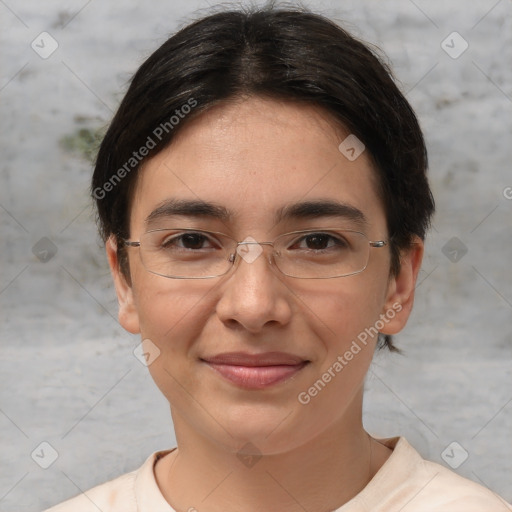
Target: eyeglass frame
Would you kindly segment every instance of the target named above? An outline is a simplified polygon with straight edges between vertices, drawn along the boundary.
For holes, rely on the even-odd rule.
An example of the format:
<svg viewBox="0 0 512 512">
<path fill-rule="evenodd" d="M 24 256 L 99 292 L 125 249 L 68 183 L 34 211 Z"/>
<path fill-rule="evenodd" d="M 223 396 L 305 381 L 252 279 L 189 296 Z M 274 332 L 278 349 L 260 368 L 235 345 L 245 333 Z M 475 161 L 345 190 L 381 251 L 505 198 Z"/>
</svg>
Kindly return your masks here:
<svg viewBox="0 0 512 512">
<path fill-rule="evenodd" d="M 169 279 L 209 279 L 224 276 L 235 267 L 236 257 L 239 245 L 271 245 L 274 249 L 274 244 L 277 239 L 289 235 L 298 234 L 311 232 L 313 233 L 338 229 L 340 228 L 314 228 L 289 232 L 279 235 L 271 242 L 246 241 L 246 239 L 239 241 L 227 234 L 220 232 L 206 230 L 193 228 L 159 228 L 146 231 L 142 235 L 155 232 L 175 230 L 178 231 L 189 231 L 212 234 L 221 235 L 235 242 L 234 252 L 230 254 L 228 260 L 232 265 L 222 274 L 211 276 L 190 277 L 178 276 L 170 276 L 162 274 L 149 270 L 141 259 L 143 265 L 147 272 Z M 363 272 L 368 266 L 370 251 L 368 254 L 368 259 L 364 267 L 360 270 L 339 276 L 321 277 L 300 277 L 288 275 L 281 270 L 275 260 L 275 248 L 268 260 L 271 265 L 276 268 L 281 274 L 294 279 L 331 279 L 356 275 Z M 379 240 L 375 241 L 369 240 L 368 236 L 363 232 L 352 229 L 341 229 L 340 231 L 360 234 L 367 240 L 370 247 L 380 248 L 389 245 L 389 240 Z M 141 248 L 141 241 L 133 241 L 121 238 L 123 244 L 128 247 L 137 247 Z"/>
</svg>

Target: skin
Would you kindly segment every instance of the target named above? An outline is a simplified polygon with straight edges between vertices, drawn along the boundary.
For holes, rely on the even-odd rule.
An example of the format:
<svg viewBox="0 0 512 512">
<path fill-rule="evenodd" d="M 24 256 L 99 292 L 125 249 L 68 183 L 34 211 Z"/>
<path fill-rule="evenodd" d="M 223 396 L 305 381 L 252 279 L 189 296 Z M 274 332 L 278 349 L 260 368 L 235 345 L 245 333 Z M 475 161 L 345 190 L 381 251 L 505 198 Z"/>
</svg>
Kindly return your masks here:
<svg viewBox="0 0 512 512">
<path fill-rule="evenodd" d="M 341 506 L 363 489 L 392 452 L 365 432 L 362 423 L 363 386 L 377 339 L 372 339 L 306 406 L 299 403 L 296 396 L 310 387 L 350 346 L 353 340 L 399 302 L 402 308 L 380 331 L 392 335 L 404 328 L 413 304 L 414 288 L 423 253 L 421 239 L 401 255 L 400 274 L 391 277 L 389 248 L 372 248 L 367 268 L 357 275 L 332 279 L 295 279 L 284 276 L 269 265 L 267 252 L 250 264 L 240 259 L 226 276 L 202 280 L 170 279 L 148 273 L 141 263 L 137 248 L 129 248 L 129 282 L 119 269 L 114 238 L 107 242 L 107 251 L 119 301 L 119 320 L 125 329 L 152 341 L 162 352 L 148 369 L 170 404 L 178 447 L 155 465 L 155 477 L 164 497 L 177 510 L 220 512 L 275 510 L 288 511 L 329 511 Z M 234 218 L 224 221 L 206 218 L 174 218 L 163 224 L 194 227 L 227 233 L 240 241 L 250 236 L 259 241 L 271 241 L 279 234 L 295 230 L 345 225 L 349 221 L 330 217 L 273 223 L 276 210 L 295 201 L 333 199 L 359 208 L 368 220 L 364 231 L 370 240 L 387 239 L 385 212 L 376 191 L 376 176 L 366 152 L 351 163 L 337 148 L 348 133 L 321 110 L 314 107 L 252 97 L 221 104 L 189 121 L 166 149 L 145 163 L 138 179 L 130 214 L 131 240 L 137 240 L 147 229 L 145 218 L 167 198 L 210 200 L 231 210 Z M 244 390 L 223 379 L 198 358 L 230 351 L 260 352 L 285 351 L 305 358 L 311 362 L 292 378 L 263 390 Z M 250 468 L 241 463 L 236 453 L 250 441 L 248 452 L 264 455 Z"/>
</svg>

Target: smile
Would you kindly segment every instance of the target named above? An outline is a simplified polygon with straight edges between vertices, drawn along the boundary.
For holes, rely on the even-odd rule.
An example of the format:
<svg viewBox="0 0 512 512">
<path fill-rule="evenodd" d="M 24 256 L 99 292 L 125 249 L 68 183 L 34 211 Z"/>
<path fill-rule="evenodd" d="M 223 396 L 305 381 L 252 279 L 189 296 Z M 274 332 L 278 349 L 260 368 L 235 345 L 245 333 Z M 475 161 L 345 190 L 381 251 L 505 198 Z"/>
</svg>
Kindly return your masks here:
<svg viewBox="0 0 512 512">
<path fill-rule="evenodd" d="M 263 389 L 282 382 L 290 378 L 295 375 L 310 362 L 289 354 L 279 353 L 269 353 L 257 355 L 253 355 L 238 353 L 229 353 L 201 360 L 204 362 L 225 379 L 238 386 L 247 389 Z"/>
</svg>

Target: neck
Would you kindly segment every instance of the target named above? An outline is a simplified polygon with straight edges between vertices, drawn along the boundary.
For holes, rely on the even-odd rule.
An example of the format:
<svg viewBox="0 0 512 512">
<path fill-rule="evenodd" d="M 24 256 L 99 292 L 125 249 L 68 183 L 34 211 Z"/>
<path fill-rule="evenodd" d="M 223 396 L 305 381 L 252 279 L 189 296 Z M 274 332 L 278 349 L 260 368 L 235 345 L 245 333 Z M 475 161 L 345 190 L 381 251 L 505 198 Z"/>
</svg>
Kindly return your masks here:
<svg viewBox="0 0 512 512">
<path fill-rule="evenodd" d="M 198 434 L 186 425 L 182 417 L 173 410 L 173 416 L 178 448 L 159 462 L 155 469 L 157 481 L 164 496 L 175 510 L 206 512 L 232 512 L 242 510 L 249 512 L 268 510 L 325 512 L 335 510 L 351 499 L 364 488 L 392 452 L 371 438 L 363 429 L 360 415 L 349 423 L 333 423 L 321 435 L 294 449 L 274 455 L 264 455 L 258 459 L 249 459 L 244 463 L 234 454 L 224 447 Z"/>
</svg>

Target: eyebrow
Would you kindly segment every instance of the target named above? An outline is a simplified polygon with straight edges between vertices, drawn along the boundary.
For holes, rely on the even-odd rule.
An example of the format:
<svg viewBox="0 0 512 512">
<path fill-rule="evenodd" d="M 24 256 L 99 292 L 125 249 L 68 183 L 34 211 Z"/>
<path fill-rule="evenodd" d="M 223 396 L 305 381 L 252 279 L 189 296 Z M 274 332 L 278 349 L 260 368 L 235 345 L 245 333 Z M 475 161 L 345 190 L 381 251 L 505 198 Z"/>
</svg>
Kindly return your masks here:
<svg viewBox="0 0 512 512">
<path fill-rule="evenodd" d="M 330 199 L 324 200 L 315 200 L 292 203 L 281 208 L 275 213 L 274 221 L 276 225 L 284 220 L 301 219 L 312 219 L 324 217 L 334 217 L 355 222 L 361 225 L 367 225 L 367 220 L 362 211 L 351 205 Z M 224 222 L 228 221 L 234 216 L 232 212 L 223 206 L 210 202 L 199 200 L 176 199 L 172 198 L 163 202 L 147 216 L 145 223 L 149 225 L 159 220 L 177 216 L 185 216 L 199 218 L 217 219 Z"/>
<path fill-rule="evenodd" d="M 349 220 L 361 225 L 367 225 L 367 220 L 363 212 L 359 209 L 351 205 L 330 199 L 326 200 L 318 200 L 293 203 L 285 206 L 278 210 L 275 216 L 275 222 L 278 223 L 284 220 L 295 219 L 311 219 L 325 217 L 335 217 L 346 220 Z"/>
<path fill-rule="evenodd" d="M 175 216 L 185 216 L 201 218 L 209 218 L 227 221 L 233 215 L 225 207 L 201 200 L 168 199 L 162 203 L 147 216 L 145 221 L 148 225 L 158 220 Z"/>
</svg>

